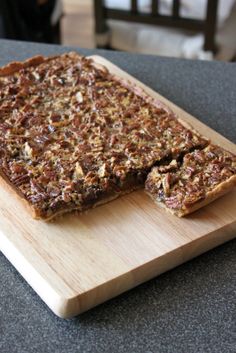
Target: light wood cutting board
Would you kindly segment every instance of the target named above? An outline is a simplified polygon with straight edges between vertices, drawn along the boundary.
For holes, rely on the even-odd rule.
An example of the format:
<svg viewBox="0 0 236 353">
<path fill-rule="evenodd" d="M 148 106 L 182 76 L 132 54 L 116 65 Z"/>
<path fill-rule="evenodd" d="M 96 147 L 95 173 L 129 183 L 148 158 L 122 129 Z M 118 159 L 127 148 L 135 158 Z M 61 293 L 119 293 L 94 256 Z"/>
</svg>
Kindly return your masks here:
<svg viewBox="0 0 236 353">
<path fill-rule="evenodd" d="M 153 202 L 142 190 L 130 194 L 80 215 L 70 214 L 52 223 L 33 220 L 26 211 L 9 192 L 7 187 L 0 187 L 0 249 L 55 314 L 64 318 L 76 315 L 93 307 L 206 251 L 236 236 L 236 190 L 189 216 L 185 218 L 180 219 L 167 213 L 157 206 Z M 196 129 L 216 143 L 235 153 L 236 149 L 235 145 L 197 120 L 114 65 L 101 57 L 95 56 L 94 59 L 98 62 L 106 65 L 111 71 L 140 85 L 151 95 L 160 99 L 167 104 L 183 119 L 191 123 Z"/>
</svg>

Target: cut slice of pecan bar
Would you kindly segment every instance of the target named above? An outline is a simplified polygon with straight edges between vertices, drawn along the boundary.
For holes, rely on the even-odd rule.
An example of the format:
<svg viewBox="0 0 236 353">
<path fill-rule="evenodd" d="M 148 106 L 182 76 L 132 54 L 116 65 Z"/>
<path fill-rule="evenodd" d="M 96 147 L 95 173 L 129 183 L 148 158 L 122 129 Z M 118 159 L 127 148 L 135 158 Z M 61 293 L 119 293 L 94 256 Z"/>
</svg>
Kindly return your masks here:
<svg viewBox="0 0 236 353">
<path fill-rule="evenodd" d="M 190 213 L 209 203 L 232 189 L 236 184 L 236 156 L 216 145 L 210 145 L 202 150 L 196 150 L 191 153 L 186 154 L 183 159 L 182 163 L 178 163 L 175 159 L 168 165 L 153 168 L 146 181 L 145 187 L 147 192 L 158 204 L 163 206 L 172 213 L 180 217 Z"/>
</svg>

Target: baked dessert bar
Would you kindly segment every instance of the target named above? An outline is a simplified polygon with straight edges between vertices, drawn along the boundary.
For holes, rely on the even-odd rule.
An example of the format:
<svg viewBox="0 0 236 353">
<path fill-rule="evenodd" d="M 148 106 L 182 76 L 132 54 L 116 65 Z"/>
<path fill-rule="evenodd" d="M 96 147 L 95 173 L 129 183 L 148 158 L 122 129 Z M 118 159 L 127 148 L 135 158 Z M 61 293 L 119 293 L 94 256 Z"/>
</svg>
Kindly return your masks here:
<svg viewBox="0 0 236 353">
<path fill-rule="evenodd" d="M 160 205 L 170 212 L 180 217 L 190 213 L 209 203 L 232 189 L 236 183 L 236 156 L 218 146 L 210 144 L 203 150 L 196 150 L 185 155 L 182 162 L 174 160 L 167 165 L 153 168 L 146 181 L 145 188 L 149 195 Z"/>
<path fill-rule="evenodd" d="M 30 209 L 35 218 L 50 219 L 59 214 L 75 209 L 81 211 L 107 201 L 144 185 L 146 177 L 153 165 L 170 159 L 177 158 L 194 149 L 203 148 L 208 142 L 179 119 L 164 105 L 145 94 L 140 88 L 109 73 L 107 69 L 75 53 L 68 53 L 59 56 L 47 58 L 40 56 L 21 62 L 12 63 L 0 69 L 0 174 Z"/>
</svg>

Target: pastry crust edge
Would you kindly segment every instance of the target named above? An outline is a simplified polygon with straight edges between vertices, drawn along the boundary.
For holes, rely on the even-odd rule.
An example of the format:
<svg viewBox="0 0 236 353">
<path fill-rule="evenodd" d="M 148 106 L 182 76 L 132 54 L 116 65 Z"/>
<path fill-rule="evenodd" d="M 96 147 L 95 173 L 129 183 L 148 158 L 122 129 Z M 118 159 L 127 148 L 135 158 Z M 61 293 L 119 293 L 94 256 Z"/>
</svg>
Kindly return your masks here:
<svg viewBox="0 0 236 353">
<path fill-rule="evenodd" d="M 107 203 L 114 200 L 119 197 L 130 193 L 141 188 L 140 184 L 126 190 L 123 190 L 119 192 L 114 192 L 114 194 L 108 196 L 103 199 L 96 202 L 92 205 L 88 207 L 82 207 L 78 205 L 78 207 L 73 207 L 61 209 L 55 212 L 48 216 L 43 217 L 40 212 L 37 208 L 30 204 L 25 197 L 15 185 L 11 183 L 9 179 L 0 171 L 0 187 L 3 187 L 7 192 L 13 198 L 22 205 L 23 205 L 28 212 L 32 215 L 33 219 L 37 220 L 46 221 L 53 221 L 57 218 L 64 214 L 71 212 L 75 212 L 82 213 L 89 210 Z"/>
<path fill-rule="evenodd" d="M 148 195 L 152 198 L 157 205 L 163 208 L 168 212 L 181 218 L 182 217 L 192 213 L 197 210 L 209 204 L 215 200 L 226 194 L 230 191 L 234 189 L 235 186 L 236 188 L 236 175 L 232 175 L 229 179 L 223 182 L 218 185 L 212 190 L 206 193 L 206 197 L 202 200 L 198 202 L 197 202 L 191 207 L 181 210 L 175 210 L 170 208 L 165 205 L 165 203 L 157 200 L 156 197 L 146 190 L 145 190 Z"/>
<path fill-rule="evenodd" d="M 45 62 L 47 62 L 59 57 L 63 55 L 69 55 L 72 57 L 83 58 L 83 56 L 76 52 L 72 51 L 68 52 L 56 55 L 47 57 L 42 55 L 37 55 L 22 61 L 15 61 L 11 62 L 4 66 L 0 67 L 0 77 L 8 76 L 15 73 L 24 68 L 27 68 L 31 66 L 37 66 Z"/>
</svg>

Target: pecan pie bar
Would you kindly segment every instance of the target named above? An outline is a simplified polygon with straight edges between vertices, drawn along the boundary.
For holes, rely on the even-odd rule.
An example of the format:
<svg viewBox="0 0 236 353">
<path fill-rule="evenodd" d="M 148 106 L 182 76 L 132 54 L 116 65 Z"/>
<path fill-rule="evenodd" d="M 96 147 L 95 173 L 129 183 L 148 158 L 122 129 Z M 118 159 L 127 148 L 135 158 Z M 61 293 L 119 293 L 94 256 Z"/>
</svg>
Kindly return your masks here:
<svg viewBox="0 0 236 353">
<path fill-rule="evenodd" d="M 109 73 L 107 69 L 75 53 L 68 53 L 59 56 L 47 58 L 40 56 L 21 62 L 12 63 L 0 69 L 0 174 L 30 208 L 35 218 L 50 219 L 59 214 L 73 210 L 81 211 L 109 200 L 144 185 L 145 179 L 152 166 L 163 161 L 179 157 L 196 148 L 204 148 L 208 141 L 183 123 L 163 104 L 149 97 L 138 87 Z"/>
<path fill-rule="evenodd" d="M 232 189 L 236 183 L 236 156 L 218 146 L 210 145 L 202 150 L 196 150 L 185 155 L 181 163 L 174 160 L 167 165 L 153 168 L 152 172 L 148 176 L 145 187 L 149 195 L 160 205 L 164 206 L 168 211 L 181 217 L 192 212 L 209 203 Z"/>
</svg>

